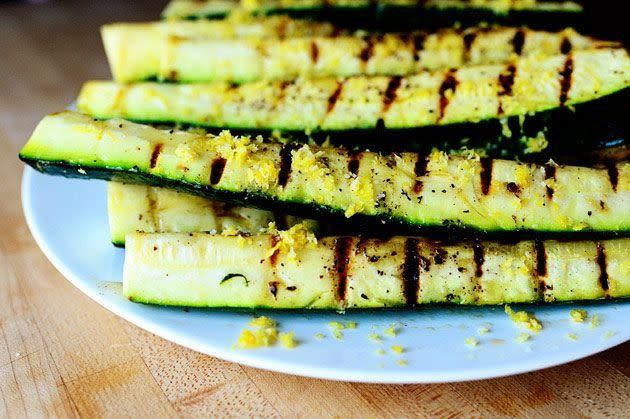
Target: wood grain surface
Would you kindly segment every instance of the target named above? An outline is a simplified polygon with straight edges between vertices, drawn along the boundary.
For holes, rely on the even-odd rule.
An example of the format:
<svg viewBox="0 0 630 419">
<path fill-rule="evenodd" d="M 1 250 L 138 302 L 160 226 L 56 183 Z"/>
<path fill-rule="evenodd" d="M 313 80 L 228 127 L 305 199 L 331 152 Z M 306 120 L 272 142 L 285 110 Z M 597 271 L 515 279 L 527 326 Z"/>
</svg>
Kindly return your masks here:
<svg viewBox="0 0 630 419">
<path fill-rule="evenodd" d="M 598 355 L 560 367 L 513 377 L 471 383 L 402 386 L 353 384 L 301 378 L 244 367 L 189 351 L 144 331 L 117 317 L 86 297 L 55 270 L 35 244 L 25 224 L 20 203 L 20 179 L 23 167 L 16 154 L 40 118 L 72 101 L 85 78 L 109 78 L 97 26 L 108 21 L 153 19 L 158 15 L 162 2 L 113 0 L 105 2 L 63 1 L 34 5 L 21 2 L 0 2 L 0 233 L 0 417 L 86 416 L 135 417 L 194 416 L 423 416 L 446 417 L 516 416 L 535 417 L 567 416 L 630 417 L 630 347 L 628 343 Z"/>
</svg>

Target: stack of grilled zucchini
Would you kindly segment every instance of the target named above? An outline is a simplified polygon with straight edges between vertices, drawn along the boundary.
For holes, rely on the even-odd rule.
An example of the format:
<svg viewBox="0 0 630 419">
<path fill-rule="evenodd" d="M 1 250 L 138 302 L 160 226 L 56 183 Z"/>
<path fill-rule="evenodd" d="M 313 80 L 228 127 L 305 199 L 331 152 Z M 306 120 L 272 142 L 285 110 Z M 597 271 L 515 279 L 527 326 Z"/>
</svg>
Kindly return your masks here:
<svg viewBox="0 0 630 419">
<path fill-rule="evenodd" d="M 581 6 L 573 1 L 331 1 L 174 1 L 166 8 L 164 22 L 107 24 L 101 31 L 114 80 L 86 82 L 77 101 L 79 112 L 66 111 L 44 117 L 19 155 L 22 160 L 41 172 L 65 176 L 109 180 L 108 197 L 112 242 L 125 247 L 124 294 L 132 300 L 147 303 L 206 307 L 345 308 L 410 307 L 428 303 L 487 304 L 566 301 L 629 297 L 630 167 L 627 157 L 627 104 L 630 82 L 630 57 L 622 45 L 582 35 L 571 29 L 550 31 L 504 26 L 449 27 L 431 31 L 420 27 L 427 15 L 462 16 L 462 21 L 515 19 L 522 24 L 528 16 L 580 16 Z M 388 13 L 405 14 L 412 30 L 405 32 L 374 32 Z M 340 27 L 338 17 L 361 10 L 371 31 Z M 304 21 L 277 13 L 313 17 Z"/>
</svg>

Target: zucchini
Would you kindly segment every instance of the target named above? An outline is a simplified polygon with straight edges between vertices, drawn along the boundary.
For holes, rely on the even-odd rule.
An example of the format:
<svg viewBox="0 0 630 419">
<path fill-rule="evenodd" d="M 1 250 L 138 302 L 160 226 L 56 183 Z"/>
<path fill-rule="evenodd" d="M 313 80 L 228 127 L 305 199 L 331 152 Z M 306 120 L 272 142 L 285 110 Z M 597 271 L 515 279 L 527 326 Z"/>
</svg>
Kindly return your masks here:
<svg viewBox="0 0 630 419">
<path fill-rule="evenodd" d="M 89 82 L 84 85 L 78 100 L 78 109 L 99 119 L 120 117 L 141 122 L 172 122 L 240 130 L 281 131 L 302 135 L 306 132 L 334 133 L 333 138 L 339 141 L 369 141 L 388 144 L 398 136 L 406 139 L 433 138 L 418 128 L 449 126 L 450 130 L 441 130 L 431 134 L 437 139 L 472 137 L 492 138 L 490 134 L 509 137 L 513 134 L 499 120 L 511 117 L 524 120 L 523 127 L 531 121 L 555 119 L 555 113 L 567 114 L 566 108 L 607 99 L 615 93 L 625 95 L 630 85 L 630 59 L 627 52 L 619 47 L 579 51 L 543 58 L 527 57 L 508 64 L 465 67 L 457 70 L 426 72 L 404 77 L 360 76 L 345 78 L 299 79 L 295 81 L 260 81 L 237 86 L 223 82 L 189 85 L 142 83 L 129 85 L 106 81 Z M 584 125 L 583 115 L 577 112 L 575 123 Z M 374 134 L 374 128 L 388 132 L 393 135 Z M 534 124 L 544 130 L 554 124 Z"/>
<path fill-rule="evenodd" d="M 281 38 L 340 35 L 345 33 L 331 24 L 291 19 L 285 16 L 276 16 L 259 19 L 229 19 L 218 21 L 180 21 L 137 23 L 119 23 L 104 25 L 100 30 L 113 77 L 120 81 L 130 81 L 154 78 L 170 78 L 170 74 L 160 75 L 160 68 L 172 67 L 168 62 L 170 51 L 180 43 L 203 43 L 221 40 L 225 43 L 236 45 L 254 43 L 254 39 Z M 224 65 L 230 61 L 223 61 L 220 65 Z"/>
<path fill-rule="evenodd" d="M 125 244 L 125 235 L 136 231 L 152 233 L 175 232 L 212 232 L 221 233 L 235 230 L 245 233 L 258 233 L 260 229 L 267 228 L 272 221 L 279 229 L 286 229 L 300 222 L 313 231 L 317 231 L 317 223 L 313 220 L 305 220 L 280 213 L 230 205 L 222 202 L 211 201 L 200 197 L 163 188 L 113 182 L 108 182 L 108 211 L 110 230 L 113 244 L 122 248 Z"/>
<path fill-rule="evenodd" d="M 494 0 L 429 0 L 425 1 L 409 0 L 269 0 L 256 1 L 172 0 L 161 15 L 167 19 L 194 19 L 205 18 L 214 19 L 224 17 L 234 11 L 242 11 L 257 15 L 286 14 L 293 16 L 332 21 L 341 25 L 364 28 L 391 29 L 450 26 L 457 22 L 467 25 L 482 22 L 525 24 L 544 27 L 568 24 L 585 21 L 584 7 L 581 2 L 569 0 L 536 0 L 516 1 Z"/>
<path fill-rule="evenodd" d="M 95 178 L 168 187 L 219 200 L 313 217 L 319 214 L 350 217 L 355 221 L 404 226 L 414 231 L 428 227 L 459 226 L 486 232 L 517 231 L 561 232 L 590 231 L 627 233 L 630 229 L 630 162 L 615 163 L 601 169 L 555 165 L 551 162 L 543 166 L 471 156 L 449 156 L 441 152 L 423 155 L 417 153 L 381 154 L 373 152 L 353 152 L 339 148 L 262 142 L 262 138 L 234 137 L 226 131 L 217 136 L 165 131 L 121 120 L 101 121 L 70 111 L 44 117 L 19 155 L 21 159 L 41 172 L 71 177 Z"/>
<path fill-rule="evenodd" d="M 408 307 L 438 303 L 476 305 L 587 300 L 630 297 L 630 273 L 627 262 L 630 239 L 598 241 L 524 241 L 513 243 L 474 241 L 450 244 L 414 237 L 395 237 L 388 239 L 364 239 L 356 237 L 330 237 L 297 246 L 282 246 L 283 238 L 267 234 L 245 238 L 206 235 L 158 234 L 133 233 L 128 236 L 123 275 L 124 296 L 135 302 L 165 305 L 208 307 L 296 309 L 338 309 Z"/>
<path fill-rule="evenodd" d="M 558 32 L 535 31 L 523 28 L 471 28 L 467 30 L 446 29 L 433 33 L 420 32 L 339 36 L 330 25 L 320 28 L 302 28 L 298 37 L 268 36 L 255 38 L 238 36 L 215 36 L 210 32 L 196 27 L 213 25 L 212 21 L 186 22 L 171 22 L 105 25 L 102 30 L 103 40 L 114 79 L 123 83 L 149 79 L 166 80 L 173 82 L 202 82 L 225 81 L 240 83 L 266 79 L 290 80 L 299 76 L 324 77 L 363 75 L 380 75 L 399 76 L 413 74 L 419 71 L 458 68 L 467 65 L 492 64 L 509 61 L 514 55 L 542 57 L 591 48 L 614 47 L 613 43 L 600 41 L 580 35 L 571 29 Z M 253 20 L 260 26 L 266 26 L 266 19 Z M 277 19 L 268 25 L 279 31 Z M 256 26 L 249 21 L 245 26 Z"/>
</svg>

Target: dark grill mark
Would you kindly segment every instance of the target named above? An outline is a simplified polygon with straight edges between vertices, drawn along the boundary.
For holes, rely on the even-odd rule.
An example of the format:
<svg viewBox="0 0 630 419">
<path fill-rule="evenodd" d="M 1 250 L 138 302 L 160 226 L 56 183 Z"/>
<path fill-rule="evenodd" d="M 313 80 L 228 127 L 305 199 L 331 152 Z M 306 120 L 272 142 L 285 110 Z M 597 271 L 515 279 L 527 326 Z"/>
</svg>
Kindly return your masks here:
<svg viewBox="0 0 630 419">
<path fill-rule="evenodd" d="M 319 49 L 316 42 L 312 40 L 311 45 L 311 59 L 313 63 L 317 63 L 319 55 Z"/>
<path fill-rule="evenodd" d="M 606 295 L 606 298 L 608 298 L 609 283 L 608 281 L 609 277 L 607 271 L 606 256 L 604 244 L 601 242 L 597 242 L 597 256 L 596 260 L 598 265 L 600 269 L 599 282 Z"/>
<path fill-rule="evenodd" d="M 292 151 L 296 150 L 300 146 L 295 143 L 288 143 L 281 148 L 280 155 L 280 167 L 278 175 L 278 183 L 280 187 L 285 187 L 289 179 L 291 173 L 292 159 Z"/>
<path fill-rule="evenodd" d="M 544 170 L 544 180 L 553 179 L 555 180 L 556 172 L 556 167 L 554 164 L 548 163 L 543 166 Z M 546 186 L 546 193 L 548 198 L 552 200 L 554 193 L 554 189 L 548 186 Z"/>
<path fill-rule="evenodd" d="M 331 112 L 333 110 L 338 99 L 341 94 L 343 87 L 343 83 L 345 82 L 341 81 L 343 82 L 339 82 L 335 90 L 332 94 L 328 99 L 327 110 L 327 114 Z"/>
<path fill-rule="evenodd" d="M 428 157 L 419 153 L 414 168 L 414 173 L 416 177 L 421 177 L 426 175 L 427 171 Z M 416 180 L 414 184 L 413 189 L 414 193 L 418 194 L 422 191 L 423 187 L 423 182 L 420 180 Z"/>
<path fill-rule="evenodd" d="M 372 56 L 374 47 L 375 40 L 379 40 L 379 36 L 375 36 L 371 35 L 373 36 L 368 36 L 364 37 L 365 46 L 364 47 L 360 52 L 359 57 L 364 63 L 367 63 Z"/>
<path fill-rule="evenodd" d="M 293 84 L 293 81 L 281 81 L 279 85 L 279 90 L 276 103 L 278 104 L 284 100 L 286 88 L 290 85 Z"/>
<path fill-rule="evenodd" d="M 444 80 L 440 86 L 439 91 L 439 109 L 438 122 L 443 118 L 447 107 L 449 103 L 449 98 L 446 97 L 446 92 L 451 91 L 453 95 L 457 89 L 458 82 L 455 76 L 457 70 L 449 70 L 446 75 Z"/>
<path fill-rule="evenodd" d="M 346 302 L 347 281 L 351 244 L 352 240 L 351 237 L 340 237 L 335 241 L 334 258 L 334 270 L 337 276 L 338 281 L 337 286 L 337 301 L 342 302 Z"/>
<path fill-rule="evenodd" d="M 466 62 L 470 61 L 470 54 L 472 46 L 476 38 L 477 34 L 476 32 L 467 32 L 463 37 L 464 50 L 463 53 L 463 60 Z"/>
<path fill-rule="evenodd" d="M 147 191 L 148 207 L 148 216 L 151 221 L 151 223 L 155 232 L 159 232 L 160 230 L 158 222 L 158 217 L 156 213 L 157 207 L 157 197 L 155 191 L 153 187 L 149 187 Z"/>
<path fill-rule="evenodd" d="M 268 283 L 269 291 L 273 296 L 275 300 L 277 298 L 277 294 L 279 282 L 277 281 L 273 281 Z"/>
<path fill-rule="evenodd" d="M 500 115 L 503 114 L 503 109 L 502 105 L 501 96 L 512 96 L 512 90 L 515 78 L 516 71 L 516 67 L 511 63 L 506 69 L 504 73 L 499 75 L 499 84 L 501 88 L 498 94 L 499 96 L 498 114 Z"/>
<path fill-rule="evenodd" d="M 607 161 L 609 162 L 606 162 L 606 166 L 608 175 L 613 191 L 615 191 L 616 193 L 618 182 L 618 175 L 619 177 L 618 169 L 615 163 L 611 161 Z"/>
<path fill-rule="evenodd" d="M 512 40 L 513 50 L 517 55 L 521 55 L 525 41 L 525 31 L 522 29 L 518 29 L 520 30 L 517 30 Z"/>
<path fill-rule="evenodd" d="M 518 196 L 521 192 L 520 188 L 517 184 L 513 182 L 510 182 L 506 184 L 506 189 L 510 192 Z"/>
<path fill-rule="evenodd" d="M 397 90 L 400 86 L 401 82 L 401 76 L 395 76 L 390 78 L 388 85 L 384 94 L 383 99 L 382 113 L 385 114 L 389 109 L 391 105 L 396 98 L 396 94 Z"/>
<path fill-rule="evenodd" d="M 559 102 L 560 106 L 564 106 L 567 100 L 569 91 L 571 87 L 572 81 L 573 63 L 572 56 L 568 55 L 564 65 L 563 69 L 560 73 L 560 89 Z"/>
<path fill-rule="evenodd" d="M 418 61 L 420 58 L 420 53 L 424 48 L 424 43 L 426 36 L 427 35 L 424 33 L 419 32 L 414 34 L 412 38 L 413 46 L 413 53 L 414 61 Z"/>
<path fill-rule="evenodd" d="M 220 157 L 216 157 L 213 161 L 211 165 L 210 182 L 211 185 L 215 185 L 219 183 L 221 179 L 226 163 L 226 159 Z"/>
<path fill-rule="evenodd" d="M 275 212 L 273 213 L 274 221 L 275 225 L 278 230 L 287 230 L 288 228 L 287 218 L 285 214 Z"/>
<path fill-rule="evenodd" d="M 360 165 L 360 161 L 362 154 L 361 152 L 350 151 L 349 154 L 348 168 L 349 172 L 356 176 L 358 173 Z"/>
<path fill-rule="evenodd" d="M 538 279 L 538 289 L 537 287 L 538 298 L 540 301 L 544 300 L 544 294 L 546 287 L 546 282 L 543 278 L 547 276 L 547 256 L 545 246 L 543 241 L 539 240 L 534 241 L 535 264 L 535 275 Z"/>
<path fill-rule="evenodd" d="M 488 195 L 490 189 L 492 177 L 493 167 L 493 159 L 486 157 L 480 159 L 481 168 L 480 175 L 480 179 L 481 191 L 483 195 Z"/>
<path fill-rule="evenodd" d="M 153 149 L 152 152 L 150 162 L 150 168 L 152 169 L 156 167 L 157 160 L 161 152 L 162 148 L 162 144 L 156 144 Z"/>
<path fill-rule="evenodd" d="M 482 243 L 476 238 L 473 243 L 473 257 L 475 265 L 475 277 L 480 278 L 483 274 L 483 265 L 485 261 L 484 253 L 484 249 Z"/>
<path fill-rule="evenodd" d="M 561 54 L 565 55 L 570 53 L 572 49 L 572 45 L 569 39 L 565 37 L 562 41 L 560 46 L 560 50 Z"/>
<path fill-rule="evenodd" d="M 269 258 L 270 263 L 272 267 L 275 267 L 277 263 L 277 258 L 279 254 L 279 249 L 276 249 Z M 272 236 L 271 239 L 271 246 L 272 248 L 276 246 L 280 240 L 278 236 Z"/>
<path fill-rule="evenodd" d="M 420 257 L 418 249 L 419 243 L 419 239 L 413 238 L 408 238 L 405 242 L 405 255 L 402 275 L 403 285 L 403 293 L 407 307 L 413 307 L 417 305 L 420 277 Z"/>
</svg>

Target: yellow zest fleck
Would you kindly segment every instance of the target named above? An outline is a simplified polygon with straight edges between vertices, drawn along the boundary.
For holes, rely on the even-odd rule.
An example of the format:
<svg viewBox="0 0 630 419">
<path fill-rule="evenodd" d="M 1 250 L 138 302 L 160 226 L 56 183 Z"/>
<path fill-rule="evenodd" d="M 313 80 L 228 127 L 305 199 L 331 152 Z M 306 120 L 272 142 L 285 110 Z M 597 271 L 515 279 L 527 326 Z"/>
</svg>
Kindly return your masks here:
<svg viewBox="0 0 630 419">
<path fill-rule="evenodd" d="M 488 333 L 490 332 L 490 328 L 486 326 L 480 326 L 477 331 L 479 335 L 483 335 Z"/>
<path fill-rule="evenodd" d="M 524 343 L 530 340 L 531 336 L 530 334 L 523 332 L 516 338 L 516 342 L 519 343 Z"/>
<path fill-rule="evenodd" d="M 273 328 L 262 328 L 253 331 L 248 329 L 244 329 L 239 336 L 235 347 L 241 349 L 253 349 L 272 346 L 277 341 L 277 329 Z"/>
<path fill-rule="evenodd" d="M 324 334 L 320 332 L 320 333 L 315 334 L 315 339 L 320 340 L 320 341 L 324 339 L 325 337 L 325 335 Z"/>
<path fill-rule="evenodd" d="M 253 319 L 249 324 L 250 326 L 262 328 L 272 328 L 277 326 L 277 322 L 274 320 L 268 317 L 264 316 L 260 316 Z"/>
<path fill-rule="evenodd" d="M 299 223 L 295 225 L 288 230 L 284 231 L 278 231 L 275 227 L 275 223 L 271 222 L 266 232 L 275 236 L 279 239 L 275 245 L 267 253 L 266 258 L 270 257 L 278 250 L 280 253 L 288 255 L 288 260 L 292 262 L 297 262 L 297 250 L 303 249 L 306 245 L 313 247 L 317 244 L 317 240 L 314 234 L 308 229 L 307 225 L 303 223 Z"/>
<path fill-rule="evenodd" d="M 403 366 L 404 367 L 408 365 L 408 361 L 405 359 L 401 359 L 397 361 L 397 363 L 399 366 Z"/>
<path fill-rule="evenodd" d="M 395 326 L 396 325 L 392 325 L 388 327 L 384 332 L 385 335 L 391 337 L 395 337 L 397 334 L 397 330 Z"/>
<path fill-rule="evenodd" d="M 536 137 L 525 137 L 525 136 L 520 139 L 520 143 L 525 146 L 524 153 L 528 154 L 541 152 L 547 148 L 549 144 L 544 132 L 540 131 Z"/>
<path fill-rule="evenodd" d="M 241 232 L 233 226 L 228 226 L 224 228 L 221 233 L 222 236 L 235 236 L 240 234 Z"/>
<path fill-rule="evenodd" d="M 577 335 L 573 333 L 569 333 L 567 336 L 569 339 L 574 341 L 578 340 L 578 336 Z"/>
<path fill-rule="evenodd" d="M 611 338 L 616 335 L 616 332 L 611 330 L 608 330 L 608 331 L 604 333 L 603 338 L 605 340 L 607 340 Z"/>
<path fill-rule="evenodd" d="M 476 338 L 472 337 L 470 337 L 466 339 L 464 343 L 469 347 L 472 348 L 474 348 L 478 346 L 479 342 Z"/>
<path fill-rule="evenodd" d="M 507 304 L 505 307 L 505 311 L 512 321 L 516 323 L 520 326 L 528 329 L 535 332 L 539 332 L 543 328 L 541 322 L 536 318 L 534 314 L 524 311 L 514 312 Z"/>
<path fill-rule="evenodd" d="M 374 343 L 381 344 L 383 341 L 382 337 L 379 334 L 375 333 L 370 333 L 372 334 L 368 335 L 368 339 Z"/>
<path fill-rule="evenodd" d="M 400 355 L 405 352 L 404 348 L 402 346 L 398 345 L 394 345 L 392 346 L 391 347 L 391 351 L 395 354 Z"/>
<path fill-rule="evenodd" d="M 334 337 L 338 340 L 342 340 L 343 339 L 343 335 L 342 331 L 346 328 L 345 327 L 341 322 L 333 321 L 328 323 L 328 326 L 331 330 Z"/>
<path fill-rule="evenodd" d="M 574 309 L 570 311 L 570 317 L 573 322 L 578 323 L 582 323 L 587 319 L 588 315 L 586 310 L 578 309 Z"/>
<path fill-rule="evenodd" d="M 376 351 L 376 354 L 382 356 L 386 354 L 386 351 L 385 350 L 381 348 Z"/>
<path fill-rule="evenodd" d="M 294 349 L 298 344 L 294 337 L 294 332 L 287 332 L 285 333 L 281 333 L 279 334 L 279 338 L 281 345 L 285 348 L 290 349 Z"/>
<path fill-rule="evenodd" d="M 375 205 L 375 194 L 371 178 L 364 176 L 354 178 L 350 185 L 350 192 L 348 195 L 352 200 L 346 209 L 344 215 L 348 218 L 355 214 L 374 207 Z"/>
<path fill-rule="evenodd" d="M 356 329 L 357 327 L 357 323 L 353 321 L 349 322 L 347 322 L 345 326 L 346 329 Z"/>
<path fill-rule="evenodd" d="M 593 314 L 590 323 L 590 328 L 593 329 L 601 325 L 601 321 L 598 315 L 597 314 Z"/>
</svg>

